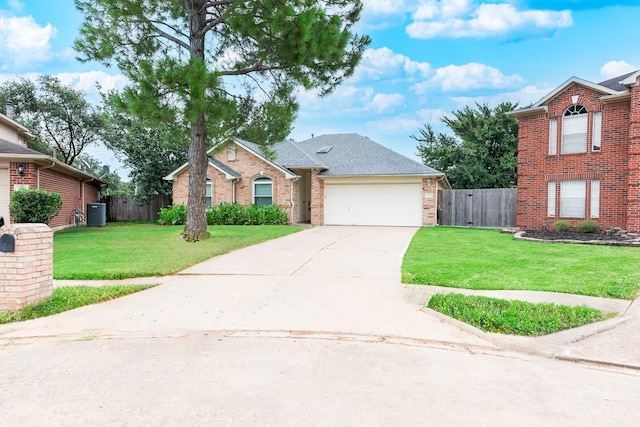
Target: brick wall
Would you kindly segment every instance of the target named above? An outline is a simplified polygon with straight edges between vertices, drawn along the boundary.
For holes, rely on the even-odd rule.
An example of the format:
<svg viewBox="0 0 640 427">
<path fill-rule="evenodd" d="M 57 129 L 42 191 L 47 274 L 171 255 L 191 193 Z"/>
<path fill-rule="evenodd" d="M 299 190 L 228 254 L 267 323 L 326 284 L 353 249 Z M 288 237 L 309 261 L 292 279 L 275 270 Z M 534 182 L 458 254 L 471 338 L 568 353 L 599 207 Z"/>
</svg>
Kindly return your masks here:
<svg viewBox="0 0 640 427">
<path fill-rule="evenodd" d="M 28 305 L 38 302 L 51 296 L 53 292 L 53 231 L 44 224 L 11 224 L 0 229 L 0 237 L 4 234 L 14 235 L 15 241 L 15 252 L 0 252 L 0 312 L 17 311 Z"/>
<path fill-rule="evenodd" d="M 32 189 L 39 189 L 60 194 L 62 199 L 63 205 L 57 216 L 52 219 L 49 226 L 53 228 L 60 227 L 72 224 L 72 217 L 76 207 L 81 208 L 86 216 L 86 203 L 96 203 L 99 197 L 100 189 L 99 185 L 95 185 L 90 182 L 82 182 L 78 179 L 54 170 L 42 168 L 32 163 L 16 162 L 10 163 L 10 191 L 13 191 L 16 185 L 25 185 Z M 23 165 L 24 169 L 24 176 L 20 176 L 17 170 L 19 165 Z"/>
<path fill-rule="evenodd" d="M 246 206 L 253 204 L 253 179 L 263 176 L 273 179 L 273 204 L 279 205 L 289 216 L 290 221 L 295 222 L 296 218 L 291 214 L 291 193 L 293 184 L 294 202 L 297 192 L 296 184 L 285 178 L 284 173 L 261 159 L 252 153 L 235 144 L 230 144 L 213 154 L 214 158 L 224 163 L 240 174 L 241 178 L 235 182 L 235 203 Z M 212 181 L 212 205 L 217 205 L 223 202 L 233 203 L 233 183 L 220 171 L 209 165 L 206 177 Z M 173 199 L 175 205 L 187 204 L 188 198 L 188 168 L 173 181 Z M 227 147 L 236 147 L 235 160 L 229 160 Z"/>
<path fill-rule="evenodd" d="M 320 170 L 314 168 L 311 172 L 311 225 L 324 225 L 324 181 L 318 178 Z"/>
<path fill-rule="evenodd" d="M 634 86 L 631 90 L 629 125 L 628 171 L 627 186 L 628 184 L 627 203 L 627 230 L 635 232 L 640 232 L 640 86 Z"/>
<path fill-rule="evenodd" d="M 436 209 L 438 189 L 438 183 L 436 178 L 423 178 L 422 181 L 422 226 L 432 226 L 437 225 L 437 209 Z"/>
<path fill-rule="evenodd" d="M 629 101 L 604 104 L 599 101 L 601 94 L 589 88 L 573 83 L 562 91 L 548 103 L 548 114 L 536 113 L 519 119 L 517 227 L 524 229 L 536 229 L 560 219 L 566 219 L 573 225 L 586 220 L 592 220 L 599 223 L 603 228 L 616 226 L 627 228 L 627 194 L 629 115 Z M 588 111 L 587 153 L 561 154 L 562 134 L 562 117 L 566 108 L 573 104 L 571 97 L 575 95 L 579 96 L 577 103 L 585 106 Z M 587 180 L 586 210 L 584 216 L 573 218 L 559 218 L 559 204 L 560 182 L 566 180 Z M 590 201 L 589 180 L 600 180 L 600 214 L 598 219 L 590 219 L 588 213 Z M 593 112 L 602 111 L 602 134 L 601 151 L 591 152 Z M 549 181 L 556 181 L 556 217 L 547 216 L 547 190 Z M 557 154 L 549 156 L 549 121 L 552 117 L 557 119 Z"/>
</svg>

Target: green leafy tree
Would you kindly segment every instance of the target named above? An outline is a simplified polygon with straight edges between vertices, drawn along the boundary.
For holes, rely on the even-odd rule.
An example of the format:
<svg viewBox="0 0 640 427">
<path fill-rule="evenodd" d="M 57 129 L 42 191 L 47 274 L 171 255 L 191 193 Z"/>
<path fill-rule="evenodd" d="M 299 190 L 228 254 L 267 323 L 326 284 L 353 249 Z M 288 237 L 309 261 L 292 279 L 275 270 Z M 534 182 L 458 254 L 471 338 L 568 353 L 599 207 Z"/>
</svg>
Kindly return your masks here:
<svg viewBox="0 0 640 427">
<path fill-rule="evenodd" d="M 133 194 L 133 188 L 129 183 L 123 182 L 119 175 L 115 172 L 110 170 L 109 166 L 102 163 L 97 159 L 87 154 L 83 153 L 76 158 L 73 165 L 74 167 L 94 176 L 107 183 L 107 186 L 101 189 L 101 194 L 105 196 L 117 194 L 128 195 Z"/>
<path fill-rule="evenodd" d="M 233 134 L 250 133 L 257 143 L 274 143 L 289 135 L 297 108 L 294 92 L 297 87 L 316 88 L 322 94 L 328 93 L 353 72 L 370 38 L 352 33 L 352 28 L 359 18 L 362 7 L 360 0 L 76 0 L 75 4 L 85 17 L 75 48 L 83 55 L 82 60 L 96 60 L 119 67 L 131 82 L 120 96 L 121 106 L 137 118 L 177 127 L 187 125 L 189 174 L 188 215 L 184 234 L 187 241 L 195 241 L 206 237 L 205 197 L 207 160 L 206 149 L 216 141 Z"/>
<path fill-rule="evenodd" d="M 136 190 L 135 196 L 138 202 L 142 204 L 149 203 L 157 194 L 172 195 L 172 183 L 163 179 L 164 177 L 187 161 L 188 138 L 185 137 L 185 127 L 169 123 L 156 123 L 142 118 L 138 119 L 122 108 L 120 96 L 116 93 L 112 93 L 104 98 L 104 107 L 105 128 L 103 134 L 103 141 L 107 147 L 113 151 L 121 162 L 130 169 L 131 184 Z"/>
<path fill-rule="evenodd" d="M 84 97 L 84 93 L 61 83 L 56 77 L 45 75 L 40 77 L 34 82 L 24 78 L 6 83 L 0 86 L 0 105 L 5 106 L 8 100 L 14 104 L 14 118 L 36 135 L 37 139 L 29 143 L 29 147 L 48 155 L 54 155 L 51 147 L 55 147 L 55 157 L 67 164 L 72 165 L 78 156 L 89 146 L 100 140 L 100 134 L 102 127 L 102 121 L 99 109 L 88 102 Z"/>
<path fill-rule="evenodd" d="M 418 142 L 417 151 L 424 164 L 445 173 L 452 187 L 460 189 L 477 188 L 503 188 L 514 187 L 517 183 L 517 146 L 518 122 L 506 113 L 515 109 L 517 105 L 505 101 L 492 109 L 486 105 L 476 104 L 477 109 L 466 108 L 452 112 L 453 118 L 446 117 L 441 119 L 453 132 L 455 136 L 435 132 L 429 123 L 419 130 L 419 134 L 411 137 Z"/>
</svg>

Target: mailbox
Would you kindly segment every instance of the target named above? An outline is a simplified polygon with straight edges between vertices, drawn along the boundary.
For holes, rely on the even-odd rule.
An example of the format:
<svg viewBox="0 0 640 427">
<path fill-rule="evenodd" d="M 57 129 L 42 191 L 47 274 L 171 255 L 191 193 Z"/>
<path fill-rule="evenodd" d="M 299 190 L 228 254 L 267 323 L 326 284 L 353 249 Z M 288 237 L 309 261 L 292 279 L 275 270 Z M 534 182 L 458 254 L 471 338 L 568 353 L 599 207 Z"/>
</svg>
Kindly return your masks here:
<svg viewBox="0 0 640 427">
<path fill-rule="evenodd" d="M 15 252 L 15 239 L 14 235 L 10 234 L 3 234 L 0 238 L 0 252 Z"/>
</svg>

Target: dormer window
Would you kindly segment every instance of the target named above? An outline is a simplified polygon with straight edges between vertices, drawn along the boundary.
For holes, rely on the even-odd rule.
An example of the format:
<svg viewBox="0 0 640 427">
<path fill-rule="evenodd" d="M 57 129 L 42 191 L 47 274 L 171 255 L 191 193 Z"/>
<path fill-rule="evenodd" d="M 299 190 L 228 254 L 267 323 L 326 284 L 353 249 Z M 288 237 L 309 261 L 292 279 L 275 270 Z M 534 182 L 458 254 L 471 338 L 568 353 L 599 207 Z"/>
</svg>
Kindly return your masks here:
<svg viewBox="0 0 640 427">
<path fill-rule="evenodd" d="M 567 108 L 563 114 L 562 133 L 562 154 L 582 153 L 586 152 L 587 146 L 587 134 L 588 116 L 586 108 L 578 103 Z"/>
</svg>

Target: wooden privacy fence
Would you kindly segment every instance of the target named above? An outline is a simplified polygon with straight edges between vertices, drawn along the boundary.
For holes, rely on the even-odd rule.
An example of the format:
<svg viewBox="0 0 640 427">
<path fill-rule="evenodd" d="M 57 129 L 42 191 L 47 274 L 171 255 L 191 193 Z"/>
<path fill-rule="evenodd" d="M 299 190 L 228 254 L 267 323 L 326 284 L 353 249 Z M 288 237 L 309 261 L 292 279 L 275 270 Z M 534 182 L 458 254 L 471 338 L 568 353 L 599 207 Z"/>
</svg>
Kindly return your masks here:
<svg viewBox="0 0 640 427">
<path fill-rule="evenodd" d="M 440 201 L 440 224 L 444 225 L 459 226 L 493 228 L 516 227 L 516 210 L 517 188 L 506 188 L 504 189 L 478 189 L 442 190 Z"/>
<path fill-rule="evenodd" d="M 172 200 L 171 196 L 161 195 L 157 195 L 151 203 L 140 206 L 133 196 L 126 196 L 116 195 L 114 196 L 108 196 L 103 200 L 106 204 L 106 214 L 108 222 L 148 221 L 154 221 L 158 219 L 157 213 L 160 209 L 168 206 L 172 204 Z"/>
</svg>

